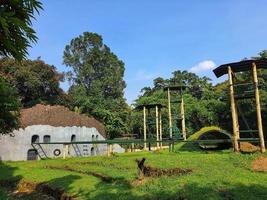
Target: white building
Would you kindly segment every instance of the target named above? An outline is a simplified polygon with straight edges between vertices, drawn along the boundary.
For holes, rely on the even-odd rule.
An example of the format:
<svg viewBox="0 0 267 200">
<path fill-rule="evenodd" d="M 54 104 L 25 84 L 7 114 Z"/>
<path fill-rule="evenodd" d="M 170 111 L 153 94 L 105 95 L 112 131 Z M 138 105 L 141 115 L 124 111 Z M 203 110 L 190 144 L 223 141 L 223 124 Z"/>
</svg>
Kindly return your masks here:
<svg viewBox="0 0 267 200">
<path fill-rule="evenodd" d="M 45 106 L 40 104 L 31 108 L 22 110 L 20 120 L 21 128 L 8 135 L 0 135 L 0 160 L 10 160 L 14 161 L 23 160 L 34 160 L 42 158 L 48 158 L 63 157 L 63 143 L 84 141 L 105 140 L 105 127 L 98 121 L 92 118 L 73 112 L 62 106 Z M 99 155 L 107 154 L 107 144 L 69 144 L 69 156 L 75 157 Z M 124 149 L 118 145 L 114 145 L 113 150 L 115 152 L 124 152 Z M 48 144 L 56 142 L 62 144 Z M 39 143 L 49 143 L 47 144 L 37 144 Z"/>
</svg>

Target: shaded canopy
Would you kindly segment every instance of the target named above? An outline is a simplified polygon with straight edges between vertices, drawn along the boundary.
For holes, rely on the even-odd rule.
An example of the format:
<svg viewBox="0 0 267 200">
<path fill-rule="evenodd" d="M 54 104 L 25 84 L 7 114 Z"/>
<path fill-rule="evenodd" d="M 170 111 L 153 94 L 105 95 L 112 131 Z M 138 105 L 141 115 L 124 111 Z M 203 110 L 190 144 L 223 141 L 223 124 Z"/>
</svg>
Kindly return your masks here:
<svg viewBox="0 0 267 200">
<path fill-rule="evenodd" d="M 252 63 L 256 63 L 257 69 L 263 68 L 261 69 L 267 69 L 267 59 L 261 59 L 257 60 L 246 60 L 238 62 L 224 64 L 220 66 L 213 70 L 213 71 L 217 78 L 218 78 L 228 73 L 228 66 L 231 66 L 232 71 L 235 72 L 239 72 L 248 71 L 252 69 Z"/>
</svg>

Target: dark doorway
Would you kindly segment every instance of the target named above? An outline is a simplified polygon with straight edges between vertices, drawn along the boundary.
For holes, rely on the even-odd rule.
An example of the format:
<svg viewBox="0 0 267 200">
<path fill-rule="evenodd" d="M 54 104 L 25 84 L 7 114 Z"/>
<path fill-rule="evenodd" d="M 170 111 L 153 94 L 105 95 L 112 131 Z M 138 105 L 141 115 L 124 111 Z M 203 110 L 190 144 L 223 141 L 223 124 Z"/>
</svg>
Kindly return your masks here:
<svg viewBox="0 0 267 200">
<path fill-rule="evenodd" d="M 31 149 L 29 150 L 28 151 L 27 156 L 27 160 L 37 160 L 38 158 L 38 154 L 36 150 L 35 149 Z"/>
<path fill-rule="evenodd" d="M 76 135 L 72 135 L 71 138 L 71 142 L 76 142 Z"/>
<path fill-rule="evenodd" d="M 94 156 L 95 155 L 95 151 L 93 146 L 91 149 L 91 156 Z"/>
<path fill-rule="evenodd" d="M 39 135 L 33 135 L 31 141 L 31 143 L 39 143 Z"/>
</svg>

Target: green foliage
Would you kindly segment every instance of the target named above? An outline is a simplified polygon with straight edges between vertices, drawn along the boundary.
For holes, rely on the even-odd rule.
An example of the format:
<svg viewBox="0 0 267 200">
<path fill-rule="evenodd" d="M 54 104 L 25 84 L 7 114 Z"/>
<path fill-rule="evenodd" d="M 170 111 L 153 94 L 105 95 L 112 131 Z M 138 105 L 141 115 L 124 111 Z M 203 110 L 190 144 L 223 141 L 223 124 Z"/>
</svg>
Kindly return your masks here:
<svg viewBox="0 0 267 200">
<path fill-rule="evenodd" d="M 34 19 L 34 13 L 37 12 L 42 9 L 42 5 L 39 1 L 35 0 L 9 0 L 5 1 L 0 1 L 0 56 L 11 56 L 18 60 L 24 59 L 27 54 L 27 48 L 30 47 L 30 42 L 37 42 L 37 37 L 35 32 L 32 28 L 32 19 Z"/>
<path fill-rule="evenodd" d="M 210 79 L 206 77 L 198 77 L 196 74 L 185 71 L 179 71 L 179 70 L 172 73 L 174 75 L 169 79 L 157 78 L 154 80 L 154 84 L 152 88 L 146 87 L 142 89 L 143 94 L 136 100 L 134 106 L 145 104 L 154 103 L 160 103 L 167 106 L 167 92 L 162 89 L 168 85 L 180 85 L 187 86 L 183 93 L 183 97 L 185 105 L 185 117 L 188 136 L 189 135 L 204 126 L 217 125 L 223 125 L 224 121 L 228 116 L 227 107 L 226 103 L 219 100 L 221 93 L 216 92 L 210 82 Z M 133 115 L 135 119 L 132 125 L 132 129 L 135 133 L 143 131 L 137 128 L 142 126 L 143 121 L 141 111 L 135 111 Z M 162 114 L 163 128 L 165 137 L 168 137 L 168 113 L 167 109 L 163 109 Z M 173 118 L 180 116 L 180 104 L 172 104 L 172 108 Z M 181 123 L 175 119 L 172 124 L 180 129 L 174 134 L 178 136 L 181 131 Z M 171 92 L 172 99 L 182 98 L 179 92 Z M 155 115 L 152 111 L 151 115 L 154 116 Z M 138 112 L 141 114 L 136 114 Z"/>
<path fill-rule="evenodd" d="M 83 113 L 90 115 L 92 115 L 101 121 L 103 121 L 107 128 L 108 136 L 114 137 L 126 132 L 129 109 L 123 96 L 124 94 L 123 90 L 126 86 L 125 82 L 123 79 L 125 69 L 124 64 L 103 42 L 101 36 L 95 33 L 85 32 L 84 34 L 71 40 L 70 44 L 65 47 L 64 56 L 64 63 L 72 69 L 68 73 L 68 77 L 72 84 L 69 90 L 69 93 L 72 97 L 74 101 L 74 105 L 80 107 Z"/>
<path fill-rule="evenodd" d="M 19 99 L 17 94 L 16 89 L 9 84 L 1 77 L 0 78 L 0 134 L 5 134 L 10 133 L 13 129 L 18 128 L 18 124 L 19 110 L 20 106 Z"/>
<path fill-rule="evenodd" d="M 21 103 L 22 103 L 24 107 L 30 107 L 38 103 L 49 104 L 53 105 L 58 104 L 64 105 L 70 107 L 70 99 L 64 92 L 60 87 L 59 82 L 64 80 L 64 74 L 57 72 L 55 67 L 47 64 L 40 60 L 33 60 L 35 61 L 28 60 L 19 62 L 12 59 L 4 58 L 0 60 L 0 72 L 1 76 L 5 78 L 10 84 L 17 88 L 18 93 L 21 99 Z"/>
</svg>

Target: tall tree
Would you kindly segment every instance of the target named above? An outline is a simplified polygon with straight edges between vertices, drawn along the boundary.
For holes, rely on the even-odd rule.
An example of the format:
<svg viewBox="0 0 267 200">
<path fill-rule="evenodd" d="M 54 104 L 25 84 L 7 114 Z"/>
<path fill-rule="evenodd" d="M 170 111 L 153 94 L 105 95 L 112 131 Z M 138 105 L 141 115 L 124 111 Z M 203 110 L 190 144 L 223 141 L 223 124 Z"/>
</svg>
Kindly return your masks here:
<svg viewBox="0 0 267 200">
<path fill-rule="evenodd" d="M 0 78 L 0 134 L 5 134 L 10 133 L 13 129 L 18 127 L 18 120 L 20 104 L 18 96 L 15 88 L 13 87 L 1 77 Z"/>
<path fill-rule="evenodd" d="M 20 60 L 26 57 L 27 53 L 27 48 L 30 47 L 30 42 L 37 42 L 37 37 L 35 32 L 32 28 L 32 19 L 34 19 L 34 13 L 37 12 L 42 9 L 42 5 L 39 1 L 35 0 L 2 0 L 0 3 L 0 56 L 10 56 L 16 59 Z"/>
<path fill-rule="evenodd" d="M 83 112 L 92 115 L 103 121 L 108 129 L 108 133 L 111 137 L 115 137 L 126 131 L 127 109 L 127 105 L 123 96 L 126 85 L 125 81 L 123 80 L 124 72 L 124 63 L 112 52 L 108 46 L 104 44 L 101 36 L 95 33 L 86 32 L 78 37 L 71 40 L 70 44 L 65 47 L 63 63 L 72 69 L 68 73 L 69 80 L 73 83 L 68 93 L 74 98 L 76 106 L 80 106 Z"/>
<path fill-rule="evenodd" d="M 20 97 L 22 103 L 24 107 L 30 107 L 38 103 L 51 104 L 59 104 L 67 106 L 70 106 L 70 98 L 64 92 L 60 87 L 59 83 L 64 80 L 64 74 L 57 72 L 55 67 L 51 65 L 46 64 L 40 60 L 33 60 L 35 61 L 28 60 L 19 62 L 13 59 L 4 58 L 0 60 L 0 75 L 8 81 L 12 85 L 16 88 Z"/>
</svg>

